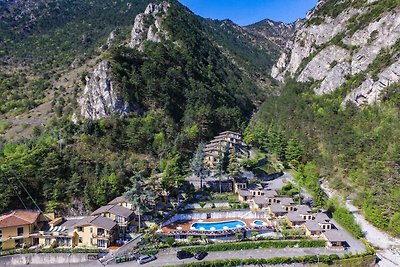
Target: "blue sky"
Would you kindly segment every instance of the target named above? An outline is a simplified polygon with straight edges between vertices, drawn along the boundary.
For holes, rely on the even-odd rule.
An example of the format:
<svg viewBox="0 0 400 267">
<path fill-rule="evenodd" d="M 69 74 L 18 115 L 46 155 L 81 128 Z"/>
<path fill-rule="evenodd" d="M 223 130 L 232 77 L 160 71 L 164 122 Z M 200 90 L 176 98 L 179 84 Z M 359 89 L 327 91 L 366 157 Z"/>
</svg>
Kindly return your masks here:
<svg viewBox="0 0 400 267">
<path fill-rule="evenodd" d="M 196 14 L 206 18 L 221 19 L 229 19 L 242 26 L 251 24 L 267 18 L 277 21 L 292 22 L 299 18 L 304 18 L 307 12 L 316 5 L 317 0 L 178 0 L 183 4 L 193 11 Z"/>
</svg>

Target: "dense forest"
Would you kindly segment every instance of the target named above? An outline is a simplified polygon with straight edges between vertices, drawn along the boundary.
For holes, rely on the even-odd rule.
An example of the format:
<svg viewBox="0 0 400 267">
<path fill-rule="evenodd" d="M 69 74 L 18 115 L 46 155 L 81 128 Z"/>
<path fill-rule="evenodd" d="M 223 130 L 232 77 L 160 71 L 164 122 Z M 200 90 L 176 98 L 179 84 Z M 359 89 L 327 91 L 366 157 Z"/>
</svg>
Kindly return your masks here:
<svg viewBox="0 0 400 267">
<path fill-rule="evenodd" d="M 318 177 L 328 180 L 331 185 L 346 195 L 354 191 L 357 195 L 355 203 L 363 208 L 366 218 L 379 227 L 397 235 L 400 233 L 400 214 L 398 210 L 400 195 L 400 186 L 398 178 L 400 167 L 400 128 L 398 123 L 400 108 L 400 87 L 396 84 L 387 89 L 382 96 L 382 102 L 369 106 L 358 108 L 350 103 L 345 107 L 341 106 L 344 90 L 337 90 L 332 95 L 318 96 L 313 93 L 311 85 L 298 83 L 291 80 L 283 87 L 281 96 L 268 98 L 253 121 L 250 128 L 254 130 L 257 125 L 261 124 L 266 130 L 270 128 L 275 129 L 284 135 L 284 139 L 297 138 L 301 143 L 305 153 L 300 162 L 305 167 L 318 166 L 315 171 Z M 304 170 L 303 166 L 297 167 Z"/>
<path fill-rule="evenodd" d="M 66 99 L 57 102 L 56 117 L 43 126 L 35 127 L 31 138 L 9 141 L 4 140 L 0 147 L 0 211 L 24 207 L 33 208 L 37 205 L 45 211 L 55 211 L 67 214 L 81 214 L 105 204 L 116 196 L 123 194 L 130 183 L 130 177 L 139 174 L 152 184 L 154 190 L 176 194 L 175 188 L 182 183 L 191 157 L 199 142 L 208 140 L 222 130 L 243 130 L 259 102 L 265 98 L 265 91 L 256 84 L 250 75 L 231 61 L 209 36 L 206 23 L 187 9 L 174 1 L 168 11 L 168 15 L 163 21 L 163 28 L 170 38 L 159 43 L 146 42 L 142 52 L 125 46 L 130 31 L 121 31 L 119 35 L 122 40 L 103 52 L 98 59 L 110 61 L 114 80 L 119 94 L 136 107 L 136 111 L 125 117 L 114 116 L 96 121 L 84 120 L 77 123 L 72 122 L 73 112 L 79 112 L 78 107 Z M 271 67 L 270 52 L 256 56 L 268 57 L 264 61 Z M 4 86 L 21 81 L 5 77 Z M 32 90 L 32 94 L 40 94 L 44 85 Z"/>
</svg>

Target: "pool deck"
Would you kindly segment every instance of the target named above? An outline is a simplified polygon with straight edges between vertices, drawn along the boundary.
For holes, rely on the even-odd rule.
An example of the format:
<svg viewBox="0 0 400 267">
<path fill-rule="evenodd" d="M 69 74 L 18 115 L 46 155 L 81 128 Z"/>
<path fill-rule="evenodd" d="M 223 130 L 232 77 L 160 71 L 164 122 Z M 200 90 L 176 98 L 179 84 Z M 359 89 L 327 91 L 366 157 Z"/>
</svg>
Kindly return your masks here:
<svg viewBox="0 0 400 267">
<path fill-rule="evenodd" d="M 231 218 L 227 218 L 225 219 L 211 219 L 197 220 L 193 220 L 185 222 L 175 223 L 162 228 L 164 234 L 169 234 L 176 231 L 184 232 L 188 232 L 191 231 L 191 227 L 193 223 L 197 223 L 201 222 L 205 223 L 210 222 L 215 222 L 232 221 L 237 220 L 246 223 L 246 225 L 240 228 L 252 228 L 255 226 L 251 224 L 255 221 L 263 221 L 265 224 L 265 226 L 271 226 L 271 223 L 266 219 L 253 218 L 253 219 Z M 206 233 L 211 231 L 202 231 Z"/>
</svg>

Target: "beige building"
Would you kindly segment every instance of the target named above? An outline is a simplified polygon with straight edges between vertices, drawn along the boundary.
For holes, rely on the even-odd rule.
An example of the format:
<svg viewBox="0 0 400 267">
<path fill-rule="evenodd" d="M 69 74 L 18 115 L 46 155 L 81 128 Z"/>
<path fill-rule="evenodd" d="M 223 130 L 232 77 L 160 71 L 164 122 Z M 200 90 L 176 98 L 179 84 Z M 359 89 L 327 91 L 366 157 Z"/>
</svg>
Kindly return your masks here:
<svg viewBox="0 0 400 267">
<path fill-rule="evenodd" d="M 0 250 L 7 250 L 27 247 L 38 244 L 38 238 L 34 235 L 38 230 L 38 223 L 40 220 L 40 212 L 36 211 L 20 210 L 16 210 L 5 214 L 0 215 Z"/>
<path fill-rule="evenodd" d="M 128 227 L 131 222 L 132 221 L 133 221 L 135 217 L 135 213 L 130 209 L 129 208 L 113 204 L 115 205 L 109 205 L 103 206 L 98 209 L 91 214 L 93 216 L 100 215 L 110 219 L 117 223 L 121 230 L 125 230 L 122 228 L 124 228 Z"/>
<path fill-rule="evenodd" d="M 102 248 L 106 248 L 116 240 L 118 229 L 117 223 L 108 218 L 101 216 L 81 216 L 83 217 L 65 218 L 57 218 L 48 223 L 49 224 L 39 231 L 39 244 L 46 247 L 54 245 L 64 247 L 79 247 Z"/>
<path fill-rule="evenodd" d="M 205 146 L 205 155 L 204 162 L 205 166 L 212 169 L 219 163 L 221 154 L 224 152 L 226 147 L 230 150 L 235 150 L 242 145 L 241 139 L 241 135 L 238 133 L 230 131 L 226 131 L 221 133 L 213 139 L 210 143 Z"/>
<path fill-rule="evenodd" d="M 135 208 L 131 202 L 125 197 L 123 196 L 119 196 L 109 202 L 108 205 L 119 205 L 123 207 L 127 208 L 131 210 L 135 210 Z"/>
</svg>

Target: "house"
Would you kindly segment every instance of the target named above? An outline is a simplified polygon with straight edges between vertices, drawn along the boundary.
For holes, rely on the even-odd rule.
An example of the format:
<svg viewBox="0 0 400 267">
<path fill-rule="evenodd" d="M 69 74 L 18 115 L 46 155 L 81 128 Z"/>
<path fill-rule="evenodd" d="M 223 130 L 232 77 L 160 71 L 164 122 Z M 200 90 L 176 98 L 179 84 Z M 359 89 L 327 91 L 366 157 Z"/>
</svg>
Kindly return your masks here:
<svg viewBox="0 0 400 267">
<path fill-rule="evenodd" d="M 100 207 L 91 214 L 93 216 L 100 215 L 110 219 L 118 223 L 119 228 L 122 230 L 127 227 L 130 223 L 135 217 L 135 213 L 130 209 L 119 205 L 108 205 Z"/>
<path fill-rule="evenodd" d="M 263 196 L 264 194 L 264 189 L 261 184 L 250 184 L 249 186 L 248 184 L 248 189 L 254 197 L 255 196 Z"/>
<path fill-rule="evenodd" d="M 302 225 L 305 221 L 305 219 L 296 211 L 294 212 L 290 212 L 285 215 L 285 218 L 287 222 L 290 227 L 297 227 Z"/>
<path fill-rule="evenodd" d="M 318 223 L 323 230 L 331 230 L 335 227 L 334 226 L 331 221 L 329 217 L 324 213 L 316 213 L 314 216 L 314 220 Z"/>
<path fill-rule="evenodd" d="M 343 232 L 338 230 L 328 230 L 323 233 L 322 236 L 327 242 L 327 246 L 333 248 L 343 248 L 347 246 L 346 238 Z"/>
<path fill-rule="evenodd" d="M 239 189 L 238 191 L 238 195 L 239 201 L 243 202 L 247 202 L 252 200 L 253 196 L 250 191 L 243 189 Z"/>
<path fill-rule="evenodd" d="M 322 233 L 322 229 L 319 224 L 315 221 L 311 220 L 312 221 L 307 221 L 304 223 L 304 227 L 307 236 L 320 236 Z"/>
<path fill-rule="evenodd" d="M 108 205 L 119 205 L 126 208 L 133 210 L 135 210 L 135 208 L 131 202 L 124 196 L 119 196 L 109 202 Z"/>
<path fill-rule="evenodd" d="M 283 216 L 287 213 L 289 212 L 287 210 L 283 205 L 279 204 L 272 204 L 268 206 L 268 211 L 271 217 L 275 217 L 275 218 Z"/>
<path fill-rule="evenodd" d="M 296 212 L 305 220 L 312 220 L 314 216 L 311 212 L 312 212 L 310 207 L 306 205 L 297 205 L 295 208 Z"/>
<path fill-rule="evenodd" d="M 118 224 L 111 219 L 101 216 L 86 216 L 79 220 L 74 226 L 74 230 L 77 235 L 77 245 L 80 246 L 90 247 L 107 248 L 116 240 Z"/>
<path fill-rule="evenodd" d="M 234 192 L 237 193 L 239 189 L 243 190 L 247 189 L 248 183 L 248 179 L 244 177 L 235 177 L 233 180 Z"/>
<path fill-rule="evenodd" d="M 100 216 L 85 216 L 69 218 L 60 217 L 51 221 L 42 228 L 38 233 L 39 239 L 39 244 L 43 246 L 49 246 L 54 245 L 64 247 L 83 247 L 106 248 L 116 240 L 118 227 L 117 223 L 108 218 L 98 215 Z"/>
<path fill-rule="evenodd" d="M 205 154 L 204 163 L 208 168 L 212 169 L 216 167 L 220 160 L 220 156 L 225 150 L 227 147 L 230 151 L 234 150 L 237 154 L 241 152 L 240 147 L 242 144 L 241 139 L 241 135 L 238 133 L 230 131 L 226 131 L 221 133 L 212 140 L 206 145 L 204 150 Z"/>
<path fill-rule="evenodd" d="M 250 206 L 252 210 L 257 211 L 262 211 L 262 210 L 267 208 L 268 207 L 268 203 L 266 198 L 264 197 L 266 196 L 254 196 L 252 199 L 251 205 Z"/>
<path fill-rule="evenodd" d="M 294 202 L 295 201 L 291 198 L 287 197 L 277 197 L 276 199 L 279 204 L 285 208 L 287 212 L 296 210 L 295 209 Z"/>
<path fill-rule="evenodd" d="M 277 203 L 278 202 L 277 195 L 278 195 L 276 191 L 275 190 L 265 189 L 263 191 L 264 196 L 266 197 L 269 204 Z"/>
<path fill-rule="evenodd" d="M 47 224 L 42 227 L 39 232 L 39 244 L 42 246 L 49 246 L 54 245 L 62 247 L 73 247 L 78 246 L 78 236 L 76 232 L 74 227 L 79 221 L 83 219 L 83 217 L 69 218 L 60 217 L 54 219 Z"/>
<path fill-rule="evenodd" d="M 38 238 L 34 235 L 38 230 L 38 224 L 40 212 L 36 211 L 22 210 L 15 210 L 8 213 L 0 215 L 0 250 L 6 250 L 26 247 L 38 244 Z"/>
</svg>

